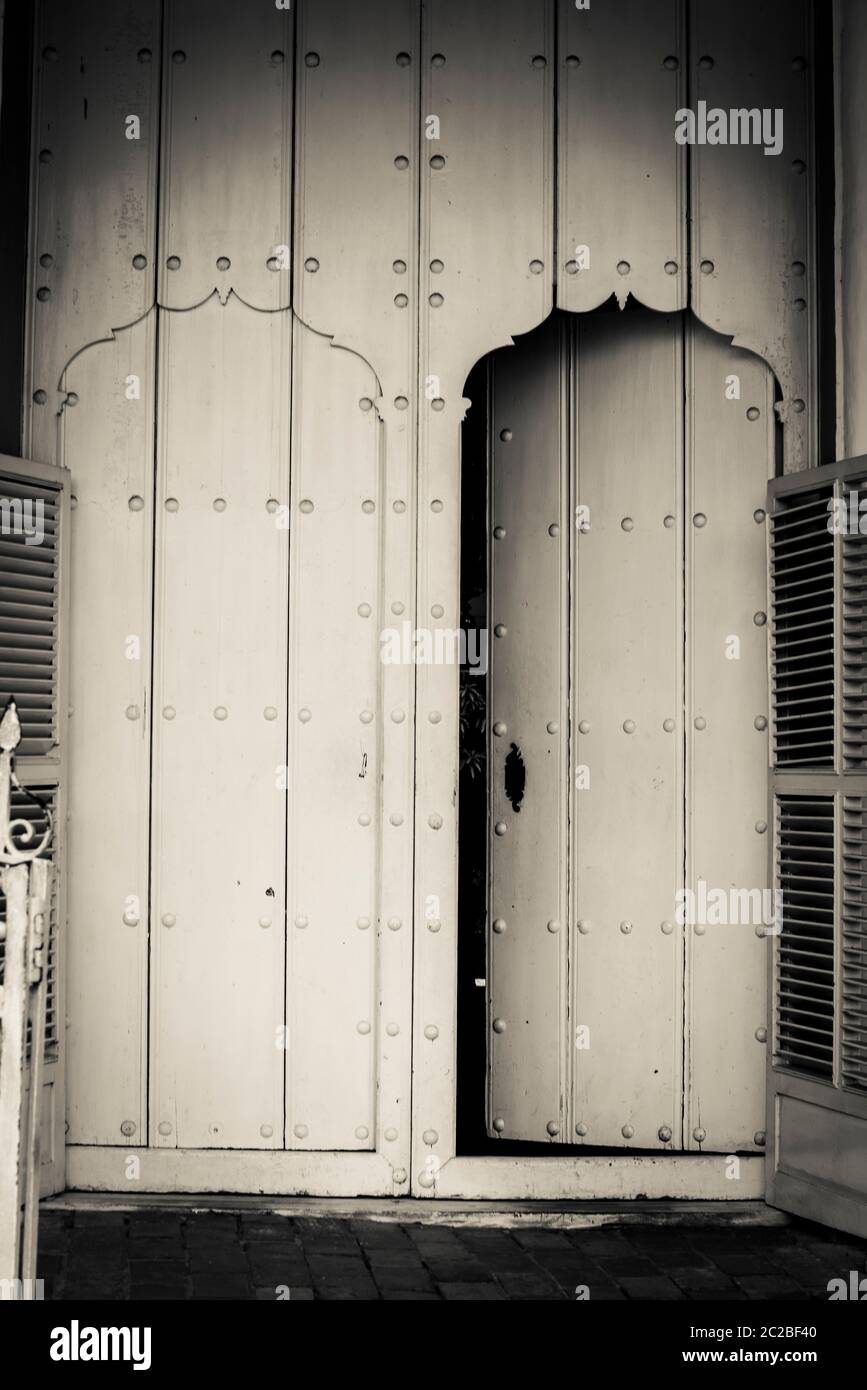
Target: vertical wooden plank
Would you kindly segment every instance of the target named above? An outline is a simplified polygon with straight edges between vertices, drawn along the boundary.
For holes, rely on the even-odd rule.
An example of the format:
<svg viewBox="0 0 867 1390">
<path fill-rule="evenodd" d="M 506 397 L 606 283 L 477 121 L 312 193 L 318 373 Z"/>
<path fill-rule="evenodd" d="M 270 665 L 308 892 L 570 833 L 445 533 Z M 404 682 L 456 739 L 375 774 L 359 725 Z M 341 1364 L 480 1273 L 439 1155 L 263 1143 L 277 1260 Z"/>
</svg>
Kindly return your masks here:
<svg viewBox="0 0 867 1390">
<path fill-rule="evenodd" d="M 785 471 L 795 471 L 812 465 L 816 447 L 814 396 L 816 311 L 817 305 L 812 198 L 814 179 L 812 159 L 810 7 L 802 0 L 737 0 L 723 9 L 711 0 L 693 0 L 691 15 L 691 89 L 695 94 L 697 142 L 691 148 L 693 201 L 692 304 L 702 322 L 764 358 L 778 377 L 783 398 L 777 410 L 784 425 Z M 709 126 L 714 112 L 722 112 L 729 141 L 733 140 L 731 112 L 763 114 L 768 123 L 763 143 L 698 143 L 703 127 L 700 106 L 705 103 Z M 716 120 L 708 133 L 716 140 Z M 771 143 L 775 131 L 781 146 Z"/>
<path fill-rule="evenodd" d="M 64 367 L 81 348 L 140 318 L 153 303 L 160 50 L 160 6 L 157 1 L 93 0 L 74 6 L 58 0 L 42 0 L 38 14 L 35 52 L 36 82 L 31 181 L 32 195 L 27 358 L 25 370 L 25 454 L 45 462 L 55 462 L 57 417 L 64 399 L 60 380 Z"/>
<path fill-rule="evenodd" d="M 492 366 L 490 514 L 490 597 L 488 757 L 489 779 L 489 1133 L 505 1138 L 545 1141 L 565 1134 L 567 997 L 568 730 L 569 700 L 568 637 L 569 572 L 568 455 L 563 449 L 570 409 L 564 385 L 569 340 L 565 321 L 552 319 L 526 340 L 495 355 Z"/>
<path fill-rule="evenodd" d="M 585 8 L 559 0 L 558 267 L 557 303 L 575 312 L 593 309 L 614 294 L 622 306 L 629 294 L 648 307 L 667 312 L 685 307 L 687 300 L 686 239 L 686 150 L 674 140 L 674 111 L 684 105 L 686 89 L 685 0 L 664 0 L 649 6 L 645 0 L 627 0 Z"/>
<path fill-rule="evenodd" d="M 549 4 L 487 0 L 468 6 L 456 0 L 433 0 L 423 6 L 422 65 L 422 116 L 439 119 L 439 140 L 427 140 L 422 130 L 420 297 L 418 611 L 448 630 L 459 625 L 460 423 L 467 405 L 462 392 L 470 368 L 481 356 L 540 323 L 552 306 L 553 10 Z M 456 1019 L 458 673 L 453 666 L 426 664 L 417 669 L 416 910 L 417 931 L 415 964 L 413 1185 L 421 1195 L 434 1195 L 438 1170 L 455 1152 L 454 1106 Z"/>
<path fill-rule="evenodd" d="M 418 348 L 419 6 L 416 0 L 387 0 L 377 7 L 376 22 L 351 0 L 320 0 L 299 10 L 297 72 L 295 308 L 304 323 L 358 353 L 371 368 L 365 379 L 360 363 L 333 351 L 328 363 L 312 342 L 303 350 L 310 363 L 297 386 L 295 405 L 303 438 L 353 441 L 373 482 L 372 446 L 376 436 L 384 470 L 365 500 L 375 500 L 379 557 L 368 551 L 372 517 L 357 512 L 361 474 L 324 478 L 324 486 L 340 504 L 339 525 L 357 558 L 352 565 L 353 587 L 341 587 L 337 612 L 352 597 L 350 615 L 367 602 L 372 637 L 384 626 L 415 628 L 416 396 Z M 367 855 L 378 855 L 377 882 L 368 894 L 369 869 L 365 867 L 353 895 L 370 899 L 347 918 L 352 932 L 357 918 L 368 918 L 381 935 L 375 956 L 380 1024 L 367 1041 L 356 1037 L 347 1053 L 355 1058 L 360 1044 L 370 1049 L 377 1077 L 376 1146 L 390 1164 L 395 1191 L 405 1191 L 409 1175 L 412 964 L 414 665 L 405 660 L 381 664 L 371 726 L 358 725 L 361 689 L 372 679 L 362 661 L 359 689 L 343 687 L 339 726 L 353 753 L 336 765 L 335 795 L 346 796 L 345 770 L 360 760 L 358 730 L 370 750 L 375 730 L 381 795 L 365 838 Z M 327 1131 L 363 1148 L 354 1128 L 372 1128 L 369 1117 L 349 1122 L 362 1081 L 354 1062 L 345 1113 L 328 1118 L 307 1084 L 305 1092 L 316 1111 L 304 1144 L 319 1145 Z M 338 992 L 325 1012 L 333 1020 L 346 996 Z M 380 427 L 371 412 L 359 414 L 358 399 L 373 400 Z M 337 889 L 324 881 L 316 890 L 324 903 Z M 309 551 L 316 575 L 326 560 L 317 551 Z M 338 577 L 322 573 L 326 593 L 332 593 Z M 323 989 L 331 962 L 318 963 Z M 338 401 L 329 382 L 349 393 Z M 336 714 L 341 691 L 329 696 Z M 327 552 L 331 543 L 326 529 L 321 538 Z M 315 663 L 311 675 L 325 687 Z M 345 930 L 339 918 L 329 930 Z M 300 466 L 309 474 L 313 458 Z"/>
<path fill-rule="evenodd" d="M 739 350 L 693 321 L 687 333 L 687 398 L 689 402 L 686 500 L 687 612 L 687 886 L 696 896 L 694 917 L 716 917 L 716 909 L 702 915 L 698 896 L 703 879 L 706 893 L 748 890 L 754 895 L 768 887 L 767 825 L 768 709 L 766 633 L 766 561 L 764 511 L 767 480 L 774 472 L 774 382 L 768 367 L 756 356 Z M 767 1029 L 767 954 L 772 941 L 762 927 L 768 905 L 741 909 L 741 899 L 729 898 L 730 908 L 721 921 L 686 923 L 688 1054 L 686 1147 L 725 1151 L 755 1150 L 764 1127 L 763 1030 Z M 744 914 L 746 921 L 724 920 Z"/>
<path fill-rule="evenodd" d="M 231 289 L 251 307 L 274 310 L 290 305 L 291 241 L 293 17 L 288 6 L 246 6 L 223 0 L 170 0 L 165 34 L 161 251 L 159 301 L 169 308 L 190 308 L 217 288 L 223 301 Z"/>
<path fill-rule="evenodd" d="M 577 343 L 575 504 L 587 530 L 577 529 L 573 630 L 573 765 L 585 774 L 585 787 L 575 794 L 574 918 L 571 973 L 574 983 L 572 1023 L 576 1032 L 572 1132 L 578 1142 L 651 1148 L 670 1141 L 680 1148 L 682 1067 L 682 931 L 673 922 L 683 866 L 682 403 L 681 320 L 638 312 L 598 316 L 579 323 Z"/>
<path fill-rule="evenodd" d="M 867 247 L 863 233 L 867 220 L 867 145 L 863 94 L 867 85 L 867 12 L 859 0 L 838 0 L 834 7 L 837 28 L 835 60 L 837 145 L 837 217 L 838 239 L 836 273 L 838 288 L 836 323 L 839 361 L 838 382 L 838 458 L 852 457 L 867 453 L 867 322 L 861 308 L 867 296 Z"/>
<path fill-rule="evenodd" d="M 63 414 L 62 458 L 70 473 L 74 507 L 70 515 L 70 604 L 69 762 L 67 892 L 68 1138 L 73 1143 L 146 1142 L 148 874 L 152 564 L 154 512 L 155 310 L 134 326 L 80 353 L 64 374 L 63 385 L 78 401 Z"/>
<path fill-rule="evenodd" d="M 223 308 L 215 295 L 194 312 L 165 314 L 161 320 L 155 621 L 152 1019 L 152 1142 L 158 1146 L 268 1148 L 282 1147 L 285 795 L 278 783 L 285 764 L 288 531 L 279 525 L 288 496 L 291 315 L 257 313 L 232 296 Z"/>
<path fill-rule="evenodd" d="M 292 505 L 293 545 L 290 589 L 289 792 L 287 1146 L 302 1149 L 373 1149 L 377 1125 L 377 1053 L 398 1046 L 408 1023 L 407 1000 L 390 999 L 380 1015 L 377 965 L 405 925 L 379 901 L 379 838 L 406 834 L 406 811 L 392 806 L 384 826 L 381 815 L 382 695 L 379 631 L 387 621 L 381 575 L 381 528 L 383 523 L 382 426 L 370 404 L 376 378 L 358 355 L 332 347 L 327 339 L 298 324 L 295 355 Z"/>
</svg>

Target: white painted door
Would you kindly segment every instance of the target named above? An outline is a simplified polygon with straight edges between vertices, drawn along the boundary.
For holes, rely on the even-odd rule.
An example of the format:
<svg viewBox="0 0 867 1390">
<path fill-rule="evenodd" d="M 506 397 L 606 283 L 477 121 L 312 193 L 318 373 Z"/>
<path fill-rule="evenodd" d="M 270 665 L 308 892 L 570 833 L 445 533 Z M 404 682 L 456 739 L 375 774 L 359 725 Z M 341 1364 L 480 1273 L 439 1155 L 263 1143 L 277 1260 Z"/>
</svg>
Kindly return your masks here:
<svg viewBox="0 0 867 1390">
<path fill-rule="evenodd" d="M 65 968 L 66 940 L 65 841 L 67 700 L 65 678 L 69 496 L 67 473 L 54 466 L 4 456 L 0 458 L 0 715 L 14 699 L 21 727 L 11 799 L 11 815 L 19 822 L 11 841 L 25 851 L 54 828 L 45 856 L 53 863 L 49 916 L 45 1029 L 39 1145 L 42 1196 L 59 1191 L 65 1186 Z M 3 935 L 0 931 L 0 983 L 3 977 Z M 0 891 L 0 924 L 5 916 L 5 901 Z M 33 840 L 27 837 L 23 822 L 32 827 Z"/>
<path fill-rule="evenodd" d="M 862 507 L 867 496 L 867 459 L 861 458 L 784 478 L 770 487 L 773 730 L 772 751 L 773 883 L 781 898 L 771 988 L 773 1047 L 769 1062 L 767 1196 L 772 1205 L 867 1237 L 867 788 L 865 600 L 867 553 Z"/>
<path fill-rule="evenodd" d="M 504 1138 L 655 1150 L 754 1151 L 762 1147 L 766 940 L 761 914 L 707 911 L 710 892 L 750 893 L 754 910 L 766 885 L 766 705 L 763 529 L 755 520 L 773 464 L 772 381 L 762 362 L 682 316 L 617 311 L 554 321 L 494 358 L 491 424 L 491 589 L 489 932 L 489 1133 Z"/>
</svg>

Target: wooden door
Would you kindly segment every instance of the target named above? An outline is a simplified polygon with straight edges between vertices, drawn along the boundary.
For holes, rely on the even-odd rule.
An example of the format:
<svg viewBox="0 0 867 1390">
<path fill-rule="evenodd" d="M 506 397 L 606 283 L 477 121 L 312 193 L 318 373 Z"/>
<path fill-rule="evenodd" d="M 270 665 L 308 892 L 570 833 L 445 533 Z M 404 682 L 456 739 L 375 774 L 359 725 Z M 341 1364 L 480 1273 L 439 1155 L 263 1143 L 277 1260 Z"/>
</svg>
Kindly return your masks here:
<svg viewBox="0 0 867 1390">
<path fill-rule="evenodd" d="M 764 923 L 720 921 L 702 911 L 701 885 L 760 893 L 766 887 L 765 834 L 766 707 L 763 530 L 755 519 L 773 463 L 772 382 L 764 364 L 681 316 L 617 311 L 555 321 L 494 358 L 491 433 L 489 750 L 491 785 L 489 856 L 489 1131 L 496 1137 L 635 1149 L 755 1150 L 763 1145 Z M 521 764 L 519 800 L 509 769 Z"/>
</svg>

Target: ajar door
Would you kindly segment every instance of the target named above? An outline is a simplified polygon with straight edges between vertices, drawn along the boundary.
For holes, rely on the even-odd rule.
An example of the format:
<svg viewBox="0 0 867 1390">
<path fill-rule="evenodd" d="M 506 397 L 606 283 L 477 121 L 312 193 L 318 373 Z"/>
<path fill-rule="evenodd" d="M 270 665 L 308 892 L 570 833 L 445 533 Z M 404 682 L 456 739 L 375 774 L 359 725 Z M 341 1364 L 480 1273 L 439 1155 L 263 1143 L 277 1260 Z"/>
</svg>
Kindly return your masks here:
<svg viewBox="0 0 867 1390">
<path fill-rule="evenodd" d="M 767 1200 L 774 1206 L 865 1238 L 867 1232 L 867 599 L 867 457 L 780 478 L 769 488 L 772 713 L 772 871 L 779 921 L 770 987 L 773 1035 L 768 1077 Z"/>
</svg>

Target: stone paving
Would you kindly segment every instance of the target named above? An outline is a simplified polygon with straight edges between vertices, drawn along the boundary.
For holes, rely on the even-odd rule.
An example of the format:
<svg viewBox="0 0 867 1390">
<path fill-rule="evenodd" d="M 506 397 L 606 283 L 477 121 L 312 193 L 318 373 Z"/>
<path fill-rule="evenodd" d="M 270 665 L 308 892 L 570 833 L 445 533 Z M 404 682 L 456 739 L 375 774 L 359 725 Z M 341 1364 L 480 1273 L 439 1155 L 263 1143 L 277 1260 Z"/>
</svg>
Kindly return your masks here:
<svg viewBox="0 0 867 1390">
<path fill-rule="evenodd" d="M 578 1287 L 586 1286 L 590 1300 L 826 1300 L 828 1280 L 867 1270 L 867 1244 L 807 1223 L 767 1226 L 720 1224 L 711 1226 L 477 1227 L 248 1213 L 141 1210 L 132 1213 L 48 1211 L 41 1213 L 38 1274 L 45 1279 L 45 1298 L 64 1300 L 315 1300 L 575 1300 Z"/>
</svg>

